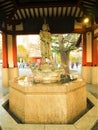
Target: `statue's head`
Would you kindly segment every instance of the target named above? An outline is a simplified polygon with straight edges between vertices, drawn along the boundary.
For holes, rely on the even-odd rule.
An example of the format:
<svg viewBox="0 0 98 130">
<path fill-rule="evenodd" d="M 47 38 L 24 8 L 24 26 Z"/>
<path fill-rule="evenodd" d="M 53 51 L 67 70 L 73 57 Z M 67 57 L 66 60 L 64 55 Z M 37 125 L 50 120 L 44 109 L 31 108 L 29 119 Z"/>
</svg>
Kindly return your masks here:
<svg viewBox="0 0 98 130">
<path fill-rule="evenodd" d="M 42 30 L 45 31 L 49 31 L 50 29 L 48 24 L 43 24 L 42 26 Z"/>
</svg>

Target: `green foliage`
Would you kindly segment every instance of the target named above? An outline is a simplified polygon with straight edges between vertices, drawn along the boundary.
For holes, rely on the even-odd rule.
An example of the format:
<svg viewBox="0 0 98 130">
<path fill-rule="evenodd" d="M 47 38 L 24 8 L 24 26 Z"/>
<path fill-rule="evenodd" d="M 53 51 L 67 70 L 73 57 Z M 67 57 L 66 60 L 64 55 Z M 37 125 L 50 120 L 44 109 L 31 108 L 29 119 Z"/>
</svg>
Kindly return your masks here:
<svg viewBox="0 0 98 130">
<path fill-rule="evenodd" d="M 52 36 L 52 52 L 55 52 L 56 53 L 57 61 L 59 61 L 59 63 L 63 63 L 67 65 L 68 67 L 69 65 L 69 60 L 72 62 L 77 62 L 78 60 L 78 63 L 81 58 L 80 57 L 76 57 L 72 55 L 70 55 L 70 53 L 72 50 L 76 50 L 77 48 L 77 42 L 79 38 L 80 34 L 55 34 L 53 35 Z"/>
<path fill-rule="evenodd" d="M 66 52 L 65 53 L 69 52 L 73 50 L 76 50 L 77 49 L 76 44 L 78 39 L 80 35 L 81 34 L 55 34 L 53 35 L 52 36 L 52 43 L 55 43 L 55 46 L 52 45 L 52 51 L 58 53 L 60 52 L 58 44 L 59 45 L 60 44 L 64 44 L 64 49 L 62 50 Z M 59 36 L 61 36 L 61 38 L 59 41 Z"/>
<path fill-rule="evenodd" d="M 76 51 L 78 50 L 74 51 L 73 53 L 70 53 L 70 57 L 69 55 L 70 61 L 75 63 L 76 62 L 81 62 L 82 56 L 82 55 L 81 51 Z M 81 54 L 80 55 L 80 53 L 81 53 Z"/>
<path fill-rule="evenodd" d="M 26 62 L 28 59 L 28 52 L 26 48 L 25 49 L 24 45 L 18 45 L 17 48 L 17 59 L 19 62 L 20 58 L 21 58 L 25 60 Z"/>
<path fill-rule="evenodd" d="M 52 46 L 52 52 L 59 53 L 60 53 L 60 50 L 58 46 Z"/>
<path fill-rule="evenodd" d="M 54 43 L 58 42 L 58 34 L 54 34 L 54 36 L 53 34 L 51 38 L 52 44 L 54 41 Z"/>
<path fill-rule="evenodd" d="M 57 53 L 56 57 L 57 61 L 57 63 L 59 63 L 60 65 L 61 61 L 60 53 Z"/>
</svg>

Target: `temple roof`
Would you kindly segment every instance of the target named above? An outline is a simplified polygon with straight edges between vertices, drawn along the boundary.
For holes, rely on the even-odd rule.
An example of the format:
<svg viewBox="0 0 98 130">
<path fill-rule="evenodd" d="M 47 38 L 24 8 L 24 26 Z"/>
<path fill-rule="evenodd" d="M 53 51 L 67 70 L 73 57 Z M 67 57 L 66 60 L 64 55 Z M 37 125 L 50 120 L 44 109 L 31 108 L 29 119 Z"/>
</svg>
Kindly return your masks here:
<svg viewBox="0 0 98 130">
<path fill-rule="evenodd" d="M 72 16 L 77 20 L 79 21 L 82 18 L 86 16 L 88 16 L 92 17 L 92 18 L 97 20 L 98 18 L 98 4 L 97 0 L 0 0 L 0 21 L 6 21 L 6 23 L 10 23 L 13 24 L 14 22 L 17 23 L 26 19 L 47 18 L 46 17 L 50 18 L 53 17 L 59 17 Z"/>
</svg>

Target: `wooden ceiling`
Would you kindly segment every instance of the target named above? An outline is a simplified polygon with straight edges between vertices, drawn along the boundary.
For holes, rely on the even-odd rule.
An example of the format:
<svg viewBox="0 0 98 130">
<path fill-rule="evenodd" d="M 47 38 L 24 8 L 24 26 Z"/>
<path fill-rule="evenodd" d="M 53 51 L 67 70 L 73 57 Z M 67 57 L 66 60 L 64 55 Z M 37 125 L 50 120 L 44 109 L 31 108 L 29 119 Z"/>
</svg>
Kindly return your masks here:
<svg viewBox="0 0 98 130">
<path fill-rule="evenodd" d="M 21 22 L 26 19 L 47 18 L 46 17 L 52 18 L 50 17 L 59 17 L 72 16 L 76 19 L 83 18 L 81 17 L 87 16 L 85 15 L 95 18 L 93 19 L 97 19 L 98 17 L 98 13 L 97 7 L 98 9 L 98 4 L 97 0 L 0 0 L 0 21 L 12 24 L 19 22 Z"/>
</svg>

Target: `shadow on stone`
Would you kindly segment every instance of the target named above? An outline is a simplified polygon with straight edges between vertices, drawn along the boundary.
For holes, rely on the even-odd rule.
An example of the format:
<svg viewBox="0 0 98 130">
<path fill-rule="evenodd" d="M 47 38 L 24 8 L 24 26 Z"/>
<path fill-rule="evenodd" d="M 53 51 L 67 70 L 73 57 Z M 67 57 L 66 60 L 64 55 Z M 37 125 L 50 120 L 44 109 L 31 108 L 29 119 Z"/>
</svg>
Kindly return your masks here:
<svg viewBox="0 0 98 130">
<path fill-rule="evenodd" d="M 98 119 L 96 123 L 91 130 L 98 130 Z"/>
</svg>

